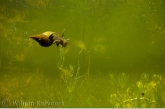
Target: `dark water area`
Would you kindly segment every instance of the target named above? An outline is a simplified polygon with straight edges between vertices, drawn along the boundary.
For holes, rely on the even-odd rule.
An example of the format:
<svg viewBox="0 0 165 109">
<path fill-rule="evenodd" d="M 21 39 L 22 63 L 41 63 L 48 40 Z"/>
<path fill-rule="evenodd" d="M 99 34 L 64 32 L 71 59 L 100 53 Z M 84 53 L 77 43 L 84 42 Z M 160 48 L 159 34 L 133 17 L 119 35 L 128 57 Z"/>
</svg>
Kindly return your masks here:
<svg viewBox="0 0 165 109">
<path fill-rule="evenodd" d="M 165 96 L 164 76 L 165 68 L 165 8 L 164 10 L 165 1 L 161 0 L 78 0 L 80 1 L 72 0 L 1 0 L 0 3 L 0 83 L 0 99 L 1 107 L 165 107 L 165 98 L 156 98 L 156 96 Z M 52 31 L 58 33 L 60 37 L 64 30 L 64 38 L 69 40 L 68 46 L 64 47 L 61 46 L 57 47 L 55 43 L 49 47 L 41 47 L 38 42 L 29 37 L 31 36 L 41 34 L 47 31 Z M 9 103 L 4 106 L 3 101 L 6 97 L 10 101 L 22 99 L 27 102 L 40 100 L 41 101 L 64 101 L 66 105 L 40 105 L 34 104 L 9 105 Z M 150 106 L 147 102 L 142 102 L 131 104 L 130 101 L 137 100 L 134 98 L 138 98 L 140 93 L 146 93 L 146 99 L 151 98 Z M 131 90 L 132 92 L 131 96 L 127 93 Z M 159 89 L 161 94 L 157 94 Z M 12 95 L 19 95 L 17 96 L 10 96 Z M 38 91 L 43 93 L 37 93 Z M 132 86 L 134 90 L 132 91 Z"/>
</svg>

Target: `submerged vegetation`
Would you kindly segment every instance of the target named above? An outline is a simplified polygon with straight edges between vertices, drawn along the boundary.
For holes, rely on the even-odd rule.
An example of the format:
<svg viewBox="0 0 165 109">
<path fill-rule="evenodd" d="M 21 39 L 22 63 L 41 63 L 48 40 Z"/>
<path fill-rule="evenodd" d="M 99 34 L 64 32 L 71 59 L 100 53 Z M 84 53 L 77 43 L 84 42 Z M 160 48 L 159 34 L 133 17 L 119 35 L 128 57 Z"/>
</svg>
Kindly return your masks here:
<svg viewBox="0 0 165 109">
<path fill-rule="evenodd" d="M 60 74 L 60 78 L 51 80 L 46 78 L 42 72 L 37 67 L 36 73 L 17 76 L 11 77 L 8 75 L 4 75 L 3 80 L 4 81 L 0 81 L 0 94 L 2 103 L 1 103 L 0 107 L 133 107 L 143 108 L 146 107 L 165 107 L 165 82 L 161 75 L 154 74 L 150 79 L 148 74 L 144 73 L 141 76 L 140 80 L 134 83 L 128 84 L 129 79 L 129 75 L 124 72 L 120 74 L 109 73 L 109 78 L 105 78 L 104 76 L 96 77 L 89 77 L 90 69 L 87 70 L 87 76 L 83 75 L 80 75 L 80 66 L 78 61 L 77 68 L 71 64 L 67 67 L 64 66 L 65 60 L 65 53 L 63 48 L 59 48 L 59 53 L 57 59 L 57 64 Z"/>
<path fill-rule="evenodd" d="M 120 92 L 122 90 L 119 90 L 115 93 L 110 95 L 110 103 L 115 107 L 134 107 L 149 108 L 160 107 L 164 107 L 165 105 L 164 95 L 165 89 L 164 81 L 163 81 L 161 76 L 159 75 L 153 75 L 153 76 L 150 81 L 148 75 L 146 74 L 142 74 L 141 80 L 136 82 L 136 84 L 132 84 L 132 85 L 126 88 Z M 120 85 L 119 84 L 120 88 L 119 89 L 124 87 Z M 123 84 L 125 87 L 125 82 Z M 123 75 L 124 74 L 120 75 L 123 76 Z M 125 78 L 124 76 L 123 78 Z"/>
<path fill-rule="evenodd" d="M 86 46 L 84 42 L 80 41 L 75 41 L 76 46 L 80 48 L 80 50 L 79 54 L 83 53 L 81 52 L 84 51 L 86 50 Z"/>
<path fill-rule="evenodd" d="M 149 75 L 143 74 L 141 79 L 135 83 L 128 84 L 129 76 L 124 73 L 116 75 L 110 73 L 110 78 L 106 80 L 103 78 L 101 78 L 94 80 L 94 78 L 89 78 L 87 82 L 86 76 L 80 76 L 79 73 L 80 66 L 78 65 L 77 71 L 71 64 L 69 67 L 64 70 L 59 69 L 63 76 L 62 75 L 61 79 L 51 80 L 46 79 L 41 72 L 36 73 L 22 76 L 18 77 L 14 77 L 4 76 L 5 83 L 4 81 L 0 81 L 0 94 L 2 103 L 1 103 L 0 107 L 140 107 L 145 107 L 149 108 L 158 107 L 165 107 L 165 87 L 163 79 L 160 75 L 153 75 L 152 78 L 149 78 Z M 7 101 L 11 103 L 5 104 L 5 100 L 9 100 Z M 45 104 L 45 102 L 51 103 L 53 104 Z"/>
</svg>

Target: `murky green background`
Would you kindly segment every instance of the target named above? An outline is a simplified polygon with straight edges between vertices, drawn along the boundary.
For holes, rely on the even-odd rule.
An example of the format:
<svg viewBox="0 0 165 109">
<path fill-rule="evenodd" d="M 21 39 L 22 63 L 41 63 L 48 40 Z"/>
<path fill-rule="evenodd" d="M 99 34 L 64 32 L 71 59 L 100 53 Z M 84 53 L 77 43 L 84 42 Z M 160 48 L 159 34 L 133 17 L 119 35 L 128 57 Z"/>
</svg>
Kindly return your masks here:
<svg viewBox="0 0 165 109">
<path fill-rule="evenodd" d="M 80 71 L 79 75 L 84 75 L 88 73 L 91 81 L 91 87 L 96 85 L 108 78 L 110 73 L 117 75 L 124 73 L 129 75 L 129 81 L 128 86 L 140 79 L 141 75 L 146 72 L 151 78 L 153 74 L 160 74 L 164 79 L 165 63 L 165 1 L 161 0 L 1 0 L 0 3 L 0 76 L 2 84 L 14 79 L 23 79 L 27 82 L 29 78 L 33 78 L 28 81 L 34 81 L 37 79 L 30 76 L 36 74 L 42 75 L 41 81 L 47 81 L 53 84 L 51 81 L 61 80 L 60 71 L 57 65 L 60 57 L 60 46 L 59 48 L 54 45 L 47 47 L 40 46 L 36 41 L 29 38 L 29 36 L 39 34 L 48 31 L 55 31 L 61 35 L 65 28 L 65 38 L 70 38 L 69 43 L 63 50 L 65 59 L 63 68 L 69 68 L 69 65 L 74 66 L 75 70 L 80 66 Z M 96 106 L 83 105 L 79 107 L 94 107 Z M 103 81 L 102 90 L 107 87 Z M 97 82 L 93 82 L 94 77 Z M 106 105 L 107 107 L 111 107 L 111 105 Z M 19 87 L 16 91 L 20 91 Z M 102 105 L 97 106 L 102 108 Z M 39 87 L 38 85 L 34 86 L 35 87 Z M 69 107 L 75 107 L 74 106 L 67 106 Z M 91 89 L 95 91 L 95 88 Z M 25 96 L 27 94 L 23 92 Z M 5 97 L 1 97 L 3 100 Z"/>
</svg>

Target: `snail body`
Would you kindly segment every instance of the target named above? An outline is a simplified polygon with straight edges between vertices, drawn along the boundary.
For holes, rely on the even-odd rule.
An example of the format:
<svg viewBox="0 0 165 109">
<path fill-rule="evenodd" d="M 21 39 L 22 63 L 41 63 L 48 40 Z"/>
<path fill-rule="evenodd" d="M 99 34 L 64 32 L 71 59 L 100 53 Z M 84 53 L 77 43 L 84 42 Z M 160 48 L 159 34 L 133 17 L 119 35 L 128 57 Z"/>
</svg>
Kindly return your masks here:
<svg viewBox="0 0 165 109">
<path fill-rule="evenodd" d="M 70 39 L 65 39 L 64 36 L 64 31 L 61 37 L 58 37 L 60 36 L 56 33 L 51 31 L 47 31 L 41 34 L 31 36 L 29 37 L 37 41 L 40 45 L 44 47 L 48 47 L 52 45 L 52 44 L 56 44 L 58 48 L 59 44 L 61 44 L 63 48 L 64 47 L 68 44 L 68 40 Z"/>
</svg>

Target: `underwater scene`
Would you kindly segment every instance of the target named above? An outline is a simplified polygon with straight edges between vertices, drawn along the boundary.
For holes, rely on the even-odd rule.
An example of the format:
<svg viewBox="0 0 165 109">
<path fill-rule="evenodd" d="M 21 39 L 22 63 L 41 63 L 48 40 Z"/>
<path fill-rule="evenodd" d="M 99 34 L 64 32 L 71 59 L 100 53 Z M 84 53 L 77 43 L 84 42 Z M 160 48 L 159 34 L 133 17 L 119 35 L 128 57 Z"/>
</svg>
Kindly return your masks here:
<svg viewBox="0 0 165 109">
<path fill-rule="evenodd" d="M 51 107 L 63 108 L 72 107 L 99 108 L 103 107 L 116 108 L 160 108 L 165 107 L 165 7 L 165 0 L 1 0 L 0 3 L 0 107 L 34 108 Z"/>
</svg>

